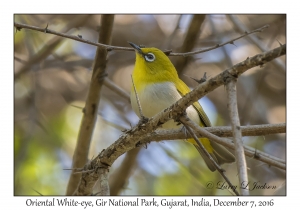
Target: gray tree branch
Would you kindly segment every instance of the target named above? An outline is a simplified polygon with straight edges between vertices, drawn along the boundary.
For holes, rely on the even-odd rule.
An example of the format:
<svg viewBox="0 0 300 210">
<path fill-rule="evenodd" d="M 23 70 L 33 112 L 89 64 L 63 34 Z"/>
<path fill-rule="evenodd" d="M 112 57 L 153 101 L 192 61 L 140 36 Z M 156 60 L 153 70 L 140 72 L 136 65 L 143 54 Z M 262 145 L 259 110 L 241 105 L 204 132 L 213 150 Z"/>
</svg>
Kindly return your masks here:
<svg viewBox="0 0 300 210">
<path fill-rule="evenodd" d="M 84 187 L 95 184 L 95 180 L 99 175 L 99 167 L 105 167 L 109 168 L 118 157 L 131 149 L 135 148 L 139 145 L 140 137 L 152 132 L 161 125 L 171 119 L 178 119 L 182 115 L 182 111 L 209 92 L 226 83 L 228 77 L 237 77 L 246 71 L 256 66 L 262 65 L 278 57 L 286 54 L 286 45 L 283 45 L 270 51 L 259 54 L 247 59 L 244 61 L 235 65 L 231 68 L 226 70 L 205 82 L 204 82 L 197 86 L 194 90 L 187 94 L 168 108 L 157 114 L 147 122 L 141 123 L 124 133 L 120 138 L 107 148 L 101 152 L 98 156 L 88 163 L 85 167 L 88 172 L 82 174 L 77 190 L 74 195 L 79 194 L 88 195 L 92 193 L 92 189 Z M 84 192 L 79 192 L 79 189 L 84 189 Z M 249 152 L 245 150 L 246 153 Z"/>
<path fill-rule="evenodd" d="M 99 169 L 100 173 L 99 172 L 100 176 L 97 183 L 96 192 L 95 191 L 94 195 L 104 196 L 108 196 L 112 194 L 110 194 L 110 189 L 108 179 L 108 175 L 109 171 L 105 168 L 101 168 Z"/>
<path fill-rule="evenodd" d="M 105 74 L 107 52 L 106 48 L 98 47 L 96 52 L 95 59 L 91 81 L 87 98 L 85 106 L 83 110 L 83 117 L 81 123 L 76 146 L 73 157 L 73 169 L 69 181 L 66 194 L 68 195 L 72 195 L 76 189 L 80 178 L 80 174 L 74 174 L 76 168 L 81 168 L 87 163 L 90 144 L 95 124 L 97 117 L 97 113 L 98 107 L 100 100 L 100 96 L 101 90 L 106 73 Z M 109 44 L 111 39 L 111 34 L 113 25 L 114 17 L 113 15 L 101 15 L 101 27 L 99 35 L 98 42 Z"/>
<path fill-rule="evenodd" d="M 226 85 L 227 93 L 228 105 L 227 105 L 229 112 L 232 128 L 234 142 L 235 148 L 235 154 L 238 173 L 239 181 L 239 183 L 248 183 L 247 167 L 242 138 L 242 135 L 240 127 L 240 123 L 237 104 L 236 82 L 237 78 L 228 78 L 228 82 Z M 244 188 L 245 187 L 240 186 L 240 189 L 241 195 L 249 195 L 249 190 Z"/>
<path fill-rule="evenodd" d="M 273 166 L 281 169 L 284 170 L 286 169 L 286 165 L 284 160 L 275 157 L 265 153 L 252 148 L 248 146 L 244 145 L 244 150 L 245 154 L 249 157 L 254 158 L 271 166 Z M 207 131 L 192 121 L 188 121 L 187 124 L 189 126 L 194 130 L 201 134 L 201 136 L 207 137 L 208 138 L 213 141 L 233 150 L 235 150 L 235 146 L 231 139 L 221 138 Z"/>
<path fill-rule="evenodd" d="M 278 124 L 273 124 L 255 125 L 243 126 L 239 127 L 241 128 L 242 136 L 262 136 L 266 135 L 275 134 L 286 133 L 286 123 L 282 123 Z M 151 142 L 151 139 L 155 139 L 157 141 L 168 140 L 181 139 L 190 138 L 192 137 L 183 132 L 181 128 L 179 129 L 171 129 L 173 130 L 168 129 L 156 130 L 153 132 L 148 134 L 140 140 L 142 144 Z M 205 127 L 201 128 L 217 136 L 222 137 L 232 137 L 232 128 L 228 126 L 216 126 L 214 127 Z M 200 132 L 195 131 L 198 137 L 203 137 Z"/>
<path fill-rule="evenodd" d="M 194 132 L 191 126 L 190 125 L 191 120 L 186 116 L 184 116 L 180 118 L 180 120 L 185 127 L 193 138 L 197 143 L 203 152 L 210 160 L 214 165 L 217 170 L 225 180 L 228 184 L 230 188 L 231 189 L 232 189 L 234 193 L 238 196 L 239 194 L 236 190 L 236 189 L 225 174 L 225 172 L 221 167 L 221 166 L 217 164 L 217 163 L 208 152 L 204 147 Z"/>
</svg>

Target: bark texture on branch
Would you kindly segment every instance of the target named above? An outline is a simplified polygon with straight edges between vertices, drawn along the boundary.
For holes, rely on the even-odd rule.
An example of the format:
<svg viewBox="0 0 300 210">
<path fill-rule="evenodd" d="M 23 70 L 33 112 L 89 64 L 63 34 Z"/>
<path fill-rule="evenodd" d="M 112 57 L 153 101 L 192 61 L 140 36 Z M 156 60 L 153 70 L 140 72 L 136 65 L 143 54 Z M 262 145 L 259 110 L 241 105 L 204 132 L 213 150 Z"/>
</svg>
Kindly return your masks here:
<svg viewBox="0 0 300 210">
<path fill-rule="evenodd" d="M 98 107 L 100 100 L 100 94 L 103 83 L 106 75 L 105 71 L 107 58 L 107 52 L 106 48 L 101 48 L 97 48 L 94 64 L 92 76 L 88 94 L 85 106 L 83 110 L 83 117 L 81 123 L 78 137 L 76 146 L 73 157 L 72 173 L 70 177 L 67 189 L 66 195 L 72 195 L 76 189 L 80 178 L 80 174 L 73 173 L 79 168 L 82 168 L 87 163 L 90 144 L 98 112 Z M 114 15 L 101 15 L 101 27 L 99 35 L 98 42 L 108 44 L 110 44 L 112 28 L 113 27 Z"/>
<path fill-rule="evenodd" d="M 168 108 L 156 115 L 147 122 L 140 123 L 132 129 L 127 131 L 116 141 L 106 149 L 101 152 L 96 158 L 86 165 L 87 172 L 82 174 L 78 190 L 79 189 L 86 185 L 90 185 L 95 183 L 95 178 L 99 176 L 99 172 L 97 169 L 100 167 L 110 167 L 119 156 L 132 149 L 140 145 L 139 141 L 142 136 L 152 132 L 161 125 L 171 119 L 178 119 L 182 114 L 183 110 L 184 110 L 193 103 L 198 100 L 209 92 L 226 83 L 227 79 L 235 76 L 236 78 L 244 72 L 256 66 L 262 65 L 278 57 L 286 54 L 286 44 L 267 52 L 259 54 L 250 58 L 248 58 L 244 61 L 237 64 L 205 82 L 199 85 L 192 91 Z M 79 194 L 90 195 L 93 189 L 85 189 L 85 192 Z"/>
<path fill-rule="evenodd" d="M 231 122 L 233 136 L 235 148 L 235 153 L 237 168 L 239 180 L 239 183 L 248 183 L 247 165 L 245 156 L 244 151 L 243 143 L 242 139 L 242 135 L 240 127 L 240 123 L 237 104 L 236 80 L 236 78 L 233 78 L 229 80 L 229 81 L 226 85 L 227 92 L 228 106 L 229 113 Z M 240 186 L 241 195 L 249 195 L 249 190 L 244 188 L 245 187 Z"/>
<path fill-rule="evenodd" d="M 275 134 L 286 133 L 286 125 L 285 123 L 281 123 L 279 124 L 273 124 L 257 125 L 241 126 L 242 136 L 262 136 L 266 135 Z M 157 130 L 153 132 L 148 134 L 140 140 L 142 144 L 146 143 L 150 143 L 154 138 L 157 141 L 167 140 L 182 139 L 190 138 L 192 137 L 188 134 L 182 131 L 181 127 L 180 129 L 176 129 L 166 130 L 168 129 L 161 130 Z M 217 126 L 213 127 L 205 127 L 201 128 L 219 137 L 232 137 L 232 128 L 228 126 Z M 198 137 L 203 137 L 200 132 L 195 131 Z"/>
</svg>

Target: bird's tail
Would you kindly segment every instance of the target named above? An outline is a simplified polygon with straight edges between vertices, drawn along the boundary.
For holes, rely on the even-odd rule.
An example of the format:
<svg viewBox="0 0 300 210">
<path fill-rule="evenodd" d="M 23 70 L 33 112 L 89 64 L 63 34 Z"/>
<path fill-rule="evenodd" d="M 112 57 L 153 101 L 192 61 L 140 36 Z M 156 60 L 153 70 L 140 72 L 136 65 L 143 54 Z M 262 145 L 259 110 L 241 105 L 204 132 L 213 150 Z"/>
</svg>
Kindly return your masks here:
<svg viewBox="0 0 300 210">
<path fill-rule="evenodd" d="M 235 162 L 235 156 L 223 146 L 216 143 L 212 141 L 208 141 L 210 142 L 211 150 L 208 150 L 208 151 L 214 160 L 220 165 L 226 163 L 230 163 Z M 204 153 L 197 144 L 193 143 L 196 148 L 204 160 L 206 164 L 211 171 L 215 171 L 216 169 L 214 165 L 210 159 Z M 204 145 L 205 148 L 208 148 L 206 147 L 208 146 Z M 202 138 L 201 140 L 203 140 Z"/>
</svg>

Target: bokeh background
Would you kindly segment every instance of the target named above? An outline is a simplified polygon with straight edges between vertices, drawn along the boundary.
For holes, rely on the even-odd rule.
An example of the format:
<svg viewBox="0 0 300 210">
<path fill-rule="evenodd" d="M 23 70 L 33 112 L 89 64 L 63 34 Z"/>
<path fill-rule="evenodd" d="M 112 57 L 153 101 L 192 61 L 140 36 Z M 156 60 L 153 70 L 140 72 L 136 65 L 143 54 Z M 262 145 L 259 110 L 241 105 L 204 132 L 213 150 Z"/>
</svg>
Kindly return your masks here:
<svg viewBox="0 0 300 210">
<path fill-rule="evenodd" d="M 64 195 L 70 174 L 72 163 L 72 157 L 75 147 L 84 105 L 88 90 L 96 47 L 53 35 L 25 29 L 14 32 L 14 195 Z M 191 22 L 201 19 L 200 15 L 115 15 L 112 36 L 112 45 L 128 47 L 128 41 L 164 50 L 171 49 L 175 52 L 183 52 L 207 48 L 224 42 L 243 34 L 244 30 L 251 31 L 269 23 L 269 28 L 260 33 L 253 34 L 220 48 L 183 59 L 179 57 L 170 57 L 178 71 L 181 78 L 192 88 L 198 84 L 189 77 L 200 79 L 206 73 L 209 78 L 239 62 L 257 54 L 277 47 L 282 43 L 286 43 L 286 15 L 281 14 L 255 15 L 205 15 L 204 20 L 199 26 L 196 36 L 187 39 Z M 227 189 L 207 189 L 207 182 L 216 184 L 224 181 L 219 174 L 210 172 L 193 146 L 183 141 L 165 141 L 158 143 L 154 142 L 146 147 L 142 147 L 120 157 L 113 165 L 110 171 L 110 182 L 120 179 L 126 174 L 123 170 L 130 171 L 123 188 L 113 187 L 111 193 L 117 195 L 232 195 Z M 286 122 L 286 57 L 283 56 L 263 66 L 250 69 L 238 79 L 238 107 L 242 126 Z M 90 158 L 94 157 L 102 150 L 118 139 L 124 129 L 128 129 L 139 121 L 132 109 L 129 101 L 104 85 L 102 90 L 98 117 L 90 149 Z M 97 41 L 101 15 L 26 15 L 14 15 L 15 22 L 41 27 L 74 35 L 80 35 L 86 40 Z M 286 195 L 286 172 L 247 157 L 248 171 L 250 185 L 256 182 L 276 187 L 276 189 L 263 189 L 250 191 L 250 195 Z M 130 76 L 134 67 L 135 53 L 128 51 L 113 51 L 109 53 L 106 71 L 110 80 L 129 93 L 131 84 Z M 220 87 L 199 100 L 214 126 L 230 126 L 225 87 Z M 244 143 L 279 158 L 286 159 L 286 134 L 251 137 L 243 137 Z M 227 175 L 234 185 L 238 185 L 236 164 L 224 165 Z M 120 168 L 123 163 L 127 167 Z"/>
</svg>

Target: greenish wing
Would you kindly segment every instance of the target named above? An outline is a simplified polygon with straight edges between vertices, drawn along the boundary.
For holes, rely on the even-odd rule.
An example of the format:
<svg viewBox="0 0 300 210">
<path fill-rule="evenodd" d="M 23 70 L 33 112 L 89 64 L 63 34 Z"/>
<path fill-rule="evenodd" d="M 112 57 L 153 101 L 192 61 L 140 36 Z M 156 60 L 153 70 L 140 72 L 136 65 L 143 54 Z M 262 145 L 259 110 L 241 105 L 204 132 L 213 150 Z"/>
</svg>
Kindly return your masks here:
<svg viewBox="0 0 300 210">
<path fill-rule="evenodd" d="M 197 111 L 200 117 L 201 121 L 205 128 L 206 127 L 210 127 L 211 125 L 210 121 L 203 109 L 199 102 L 198 101 L 193 103 L 193 106 Z M 190 90 L 188 86 L 181 80 L 179 78 L 179 81 L 176 85 L 175 83 L 178 92 L 183 96 L 190 92 Z"/>
</svg>

